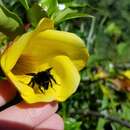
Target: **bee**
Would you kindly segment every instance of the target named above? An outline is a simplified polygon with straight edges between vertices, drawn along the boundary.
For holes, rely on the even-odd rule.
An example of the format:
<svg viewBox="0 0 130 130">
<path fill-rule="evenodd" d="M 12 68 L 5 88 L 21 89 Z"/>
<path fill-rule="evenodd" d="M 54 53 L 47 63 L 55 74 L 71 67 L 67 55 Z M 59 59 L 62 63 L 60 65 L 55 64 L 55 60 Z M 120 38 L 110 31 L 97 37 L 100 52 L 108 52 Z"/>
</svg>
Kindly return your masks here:
<svg viewBox="0 0 130 130">
<path fill-rule="evenodd" d="M 43 92 L 42 88 L 44 88 L 44 90 L 48 90 L 50 84 L 51 88 L 53 87 L 52 83 L 53 81 L 56 85 L 57 83 L 52 74 L 50 73 L 52 69 L 52 68 L 53 67 L 47 69 L 47 70 L 36 73 L 30 73 L 25 75 L 33 76 L 28 84 L 29 85 L 33 88 L 35 85 L 36 84 L 37 84 L 39 89 L 43 94 Z"/>
</svg>

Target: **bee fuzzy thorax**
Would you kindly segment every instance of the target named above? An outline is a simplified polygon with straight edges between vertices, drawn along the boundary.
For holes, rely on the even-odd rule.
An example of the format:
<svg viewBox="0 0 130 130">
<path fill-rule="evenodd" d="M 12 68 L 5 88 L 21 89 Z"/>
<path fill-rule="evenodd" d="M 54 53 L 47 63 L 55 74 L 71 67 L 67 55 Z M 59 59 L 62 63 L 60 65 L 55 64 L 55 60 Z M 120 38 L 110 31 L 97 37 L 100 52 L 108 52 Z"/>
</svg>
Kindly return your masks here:
<svg viewBox="0 0 130 130">
<path fill-rule="evenodd" d="M 28 82 L 29 87 L 30 85 L 33 89 L 35 85 L 37 85 L 39 89 L 43 94 L 44 92 L 44 90 L 48 90 L 49 86 L 52 88 L 53 88 L 53 83 L 57 84 L 56 80 L 55 79 L 51 73 L 52 67 L 45 70 L 46 71 L 41 71 L 37 73 L 30 73 L 25 75 L 33 76 L 32 77 L 29 83 Z"/>
</svg>

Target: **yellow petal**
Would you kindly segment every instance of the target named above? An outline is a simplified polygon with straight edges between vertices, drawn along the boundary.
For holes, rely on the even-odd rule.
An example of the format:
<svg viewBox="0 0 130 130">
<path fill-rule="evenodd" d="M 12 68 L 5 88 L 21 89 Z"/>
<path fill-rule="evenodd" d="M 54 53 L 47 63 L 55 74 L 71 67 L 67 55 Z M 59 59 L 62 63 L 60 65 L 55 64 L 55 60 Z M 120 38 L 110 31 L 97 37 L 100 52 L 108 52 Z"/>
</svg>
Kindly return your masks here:
<svg viewBox="0 0 130 130">
<path fill-rule="evenodd" d="M 22 82 L 26 79 L 20 80 L 19 81 L 20 78 L 15 75 L 11 72 L 8 72 L 7 75 L 8 76 L 10 80 L 20 92 L 21 94 L 28 95 L 33 95 L 33 93 L 34 93 L 32 88 L 28 86 L 25 82 Z M 22 78 L 23 78 L 23 77 L 22 76 Z"/>
<path fill-rule="evenodd" d="M 19 91 L 23 99 L 28 103 L 45 102 L 50 102 L 55 100 L 60 101 L 64 101 L 75 92 L 79 84 L 80 78 L 79 74 L 76 67 L 74 65 L 71 61 L 67 56 L 55 56 L 49 63 L 49 65 L 53 67 L 52 70 L 53 68 L 52 76 L 53 74 L 55 81 L 56 79 L 57 84 L 55 83 L 54 82 L 52 87 L 50 86 L 48 90 L 45 90 L 45 93 L 36 93 L 32 87 L 28 86 L 28 84 L 30 80 L 29 76 L 23 75 L 17 76 L 10 72 L 7 74 L 12 83 L 14 84 Z M 43 67 L 45 67 L 44 64 Z"/>
<path fill-rule="evenodd" d="M 12 45 L 8 47 L 1 57 L 1 66 L 3 70 L 10 80 L 16 87 L 25 101 L 29 103 L 44 102 L 49 102 L 55 100 L 59 101 L 63 101 L 65 100 L 71 95 L 75 92 L 79 84 L 80 78 L 78 71 L 84 67 L 87 59 L 88 57 L 88 53 L 85 46 L 84 42 L 77 36 L 75 34 L 61 31 L 51 30 L 55 27 L 53 27 L 53 22 L 46 18 L 45 18 L 40 21 L 40 22 L 38 26 L 33 32 L 29 32 L 21 36 L 21 37 L 14 41 Z M 28 85 L 28 84 L 31 79 L 32 78 L 25 74 L 32 72 L 37 72 L 46 70 L 48 67 L 52 67 L 52 74 L 57 83 L 53 81 L 53 87 L 49 85 L 49 89 L 44 91 L 46 93 L 42 93 L 38 91 L 38 84 L 35 89 Z"/>
<path fill-rule="evenodd" d="M 80 81 L 80 76 L 77 70 L 77 69 L 71 61 L 67 56 L 55 56 L 48 64 L 50 65 L 47 67 L 53 67 L 52 70 L 53 71 L 52 74 L 57 83 L 57 84 L 55 83 L 54 82 L 52 87 L 48 87 L 50 88 L 44 92 L 46 93 L 37 93 L 29 95 L 25 94 L 24 93 L 25 90 L 21 92 L 23 92 L 23 94 L 21 94 L 25 101 L 29 103 L 42 102 L 48 102 L 56 100 L 59 101 L 64 101 L 76 91 Z M 44 65 L 43 64 L 43 69 L 46 70 L 46 66 Z M 21 78 L 21 81 L 25 79 Z M 29 81 L 26 82 L 26 83 L 27 84 Z"/>
<path fill-rule="evenodd" d="M 35 30 L 36 34 L 37 33 L 50 29 L 54 29 L 54 25 L 53 21 L 47 18 L 42 18 L 38 24 Z"/>
<path fill-rule="evenodd" d="M 4 72 L 6 73 L 12 69 L 21 55 L 24 49 L 29 41 L 29 40 L 32 35 L 32 33 L 27 33 L 25 34 L 19 38 L 20 39 L 14 41 L 14 43 L 9 46 L 2 55 L 1 58 L 1 66 Z"/>
<path fill-rule="evenodd" d="M 23 51 L 24 55 L 30 55 L 36 58 L 39 62 L 39 64 L 43 64 L 43 63 L 48 61 L 51 58 L 56 56 L 57 55 L 65 55 L 69 57 L 74 63 L 78 69 L 79 70 L 83 68 L 86 62 L 88 57 L 88 53 L 84 43 L 78 36 L 72 33 L 60 31 L 52 30 L 47 30 L 42 32 L 41 32 L 36 35 L 36 36 L 32 38 L 29 44 L 25 50 Z"/>
<path fill-rule="evenodd" d="M 20 93 L 22 98 L 23 98 L 25 102 L 30 103 L 45 102 L 50 102 L 54 100 L 54 94 L 53 96 L 54 92 L 52 90 L 48 90 L 50 91 L 45 95 L 42 93 L 40 94 L 36 94 L 33 89 L 32 87 L 31 89 L 31 87 L 27 85 L 28 80 L 27 76 L 17 76 L 10 72 L 9 71 L 8 76 L 12 83 L 13 83 Z"/>
<path fill-rule="evenodd" d="M 79 73 L 77 69 L 70 59 L 66 56 L 56 56 L 51 62 L 51 64 L 55 72 L 58 77 L 58 81 L 56 76 L 55 80 L 57 81 L 57 85 L 55 87 L 54 85 L 56 100 L 59 101 L 64 101 L 76 91 L 80 81 L 80 77 Z"/>
<path fill-rule="evenodd" d="M 38 33 L 47 29 L 54 29 L 54 24 L 52 20 L 51 22 L 51 20 L 47 18 L 43 18 L 39 23 L 36 29 L 32 32 L 27 33 L 23 35 L 19 38 L 18 38 L 12 42 L 12 43 L 6 50 L 3 54 L 1 58 L 1 65 L 4 71 L 8 71 L 12 69 L 13 69 L 12 71 L 17 74 L 18 72 L 18 74 L 22 74 L 26 72 L 26 73 L 32 71 L 33 69 L 34 71 L 37 65 L 37 61 L 36 58 L 33 57 L 29 55 L 22 55 L 22 53 L 24 49 L 29 43 L 30 41 L 31 43 L 30 39 L 36 35 L 36 33 Z M 33 52 L 33 47 L 32 50 Z"/>
</svg>

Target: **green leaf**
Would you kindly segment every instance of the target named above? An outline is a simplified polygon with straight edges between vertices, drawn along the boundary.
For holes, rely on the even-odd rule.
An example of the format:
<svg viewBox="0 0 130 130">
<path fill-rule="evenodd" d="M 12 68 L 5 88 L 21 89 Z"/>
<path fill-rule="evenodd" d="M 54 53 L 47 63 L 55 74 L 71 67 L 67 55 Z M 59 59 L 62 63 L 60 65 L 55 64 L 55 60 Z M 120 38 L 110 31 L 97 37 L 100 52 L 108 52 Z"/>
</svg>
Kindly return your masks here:
<svg viewBox="0 0 130 130">
<path fill-rule="evenodd" d="M 77 10 L 73 10 L 69 8 L 67 8 L 63 10 L 58 10 L 60 11 L 56 12 L 52 15 L 52 19 L 54 20 L 56 24 L 58 24 L 64 21 L 77 18 L 86 17 L 91 17 L 91 18 L 94 16 L 89 15 L 86 13 L 78 13 Z"/>
<path fill-rule="evenodd" d="M 0 5 L 3 5 L 3 1 L 1 0 L 0 1 Z"/>
<path fill-rule="evenodd" d="M 97 62 L 101 61 L 99 60 L 105 60 L 99 57 L 97 56 L 99 55 L 94 54 L 90 56 L 87 62 L 87 66 L 95 66 Z"/>
<path fill-rule="evenodd" d="M 96 39 L 95 47 L 94 51 L 95 49 L 95 53 L 97 56 L 98 57 L 101 59 L 107 59 L 105 60 L 115 61 L 117 59 L 117 55 L 116 44 L 113 44 L 111 40 L 111 39 L 108 38 L 107 35 L 102 32 L 98 32 Z"/>
<path fill-rule="evenodd" d="M 99 119 L 96 130 L 103 130 L 104 128 L 104 126 L 107 121 L 103 119 Z"/>
<path fill-rule="evenodd" d="M 40 4 L 43 8 L 47 10 L 49 16 L 51 16 L 53 12 L 54 13 L 57 9 L 58 11 L 58 4 L 57 0 L 41 0 L 40 3 Z"/>
<path fill-rule="evenodd" d="M 118 56 L 118 62 L 121 63 L 121 62 L 124 63 L 130 62 L 130 43 L 121 43 L 117 46 Z"/>
<path fill-rule="evenodd" d="M 123 104 L 122 105 L 122 112 L 121 117 L 124 119 L 126 119 L 130 121 L 130 115 L 129 117 L 130 110 L 130 106 L 128 102 Z"/>
<path fill-rule="evenodd" d="M 29 0 L 19 0 L 19 2 L 23 5 L 26 10 L 30 9 L 29 8 Z"/>
<path fill-rule="evenodd" d="M 67 118 L 65 121 L 65 130 L 80 130 L 80 127 L 82 123 L 79 121 L 77 121 L 73 118 Z"/>
<path fill-rule="evenodd" d="M 27 15 L 28 13 L 28 18 L 33 27 L 36 27 L 37 24 L 42 17 L 48 17 L 46 12 L 37 4 L 33 4 L 35 5 L 31 5 L 33 6 L 29 9 Z"/>
<path fill-rule="evenodd" d="M 71 2 L 73 0 L 58 0 L 58 3 L 62 3 Z"/>
<path fill-rule="evenodd" d="M 117 46 L 117 50 L 119 55 L 123 55 L 122 54 L 127 45 L 127 43 L 123 42 L 121 43 Z"/>
<path fill-rule="evenodd" d="M 1 17 L 0 22 L 0 31 L 5 34 L 11 38 L 14 38 L 15 36 L 20 34 L 24 32 L 23 25 L 21 19 L 14 13 L 8 10 L 5 6 L 1 5 L 0 6 L 0 19 Z"/>
<path fill-rule="evenodd" d="M 109 23 L 105 30 L 105 34 L 106 33 L 110 35 L 114 35 L 113 34 L 117 36 L 120 36 L 122 32 L 121 31 L 120 27 L 117 25 L 115 24 L 117 23 L 112 22 L 110 23 Z"/>
<path fill-rule="evenodd" d="M 6 36 L 4 34 L 0 32 L 0 43 Z"/>
</svg>

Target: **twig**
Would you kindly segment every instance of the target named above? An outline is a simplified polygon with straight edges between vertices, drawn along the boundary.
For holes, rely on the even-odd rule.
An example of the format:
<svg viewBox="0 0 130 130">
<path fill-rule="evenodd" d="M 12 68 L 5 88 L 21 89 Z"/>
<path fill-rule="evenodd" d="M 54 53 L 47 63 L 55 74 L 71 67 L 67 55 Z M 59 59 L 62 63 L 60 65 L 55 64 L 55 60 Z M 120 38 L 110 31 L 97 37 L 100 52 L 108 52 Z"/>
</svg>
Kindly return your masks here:
<svg viewBox="0 0 130 130">
<path fill-rule="evenodd" d="M 105 114 L 100 113 L 95 111 L 88 111 L 83 115 L 86 116 L 90 116 L 88 115 L 93 116 L 95 116 L 101 118 L 105 118 L 107 120 L 111 120 L 109 121 L 117 123 L 128 128 L 130 128 L 130 122 L 126 121 L 128 120 L 119 119 L 118 117 L 112 116 Z"/>
</svg>

